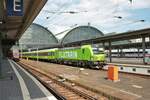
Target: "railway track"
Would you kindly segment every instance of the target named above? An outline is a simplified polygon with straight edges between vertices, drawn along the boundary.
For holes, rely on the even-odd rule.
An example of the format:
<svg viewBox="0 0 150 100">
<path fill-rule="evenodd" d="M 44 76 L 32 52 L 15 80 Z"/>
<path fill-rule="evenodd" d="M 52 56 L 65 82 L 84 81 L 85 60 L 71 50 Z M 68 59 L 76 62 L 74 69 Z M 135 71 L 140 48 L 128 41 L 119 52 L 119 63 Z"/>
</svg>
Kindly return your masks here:
<svg viewBox="0 0 150 100">
<path fill-rule="evenodd" d="M 26 63 L 20 62 L 17 63 L 20 65 L 33 75 L 40 81 L 41 81 L 41 83 L 45 85 L 50 91 L 51 92 L 60 100 L 107 100 L 109 99 L 105 97 L 90 90 L 86 89 L 83 87 L 77 85 L 64 79 L 59 77 L 53 73 L 48 74 L 43 71 L 40 70 L 36 68 L 32 65 Z"/>
</svg>

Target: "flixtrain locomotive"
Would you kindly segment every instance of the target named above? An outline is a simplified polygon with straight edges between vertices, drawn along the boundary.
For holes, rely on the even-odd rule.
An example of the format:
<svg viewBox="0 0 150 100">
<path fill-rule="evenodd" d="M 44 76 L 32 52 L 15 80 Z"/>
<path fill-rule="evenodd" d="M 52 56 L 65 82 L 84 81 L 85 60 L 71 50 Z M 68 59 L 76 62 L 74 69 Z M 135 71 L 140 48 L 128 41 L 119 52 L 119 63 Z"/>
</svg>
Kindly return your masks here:
<svg viewBox="0 0 150 100">
<path fill-rule="evenodd" d="M 45 60 L 49 60 L 47 61 L 63 64 L 69 64 L 85 67 L 91 67 L 98 68 L 102 68 L 105 63 L 106 55 L 103 49 L 97 48 L 92 48 L 92 46 L 90 45 L 82 45 L 84 46 L 77 47 L 61 48 L 52 49 L 46 50 L 33 51 L 29 52 L 24 52 L 21 54 L 23 58 L 28 59 L 32 59 Z"/>
</svg>

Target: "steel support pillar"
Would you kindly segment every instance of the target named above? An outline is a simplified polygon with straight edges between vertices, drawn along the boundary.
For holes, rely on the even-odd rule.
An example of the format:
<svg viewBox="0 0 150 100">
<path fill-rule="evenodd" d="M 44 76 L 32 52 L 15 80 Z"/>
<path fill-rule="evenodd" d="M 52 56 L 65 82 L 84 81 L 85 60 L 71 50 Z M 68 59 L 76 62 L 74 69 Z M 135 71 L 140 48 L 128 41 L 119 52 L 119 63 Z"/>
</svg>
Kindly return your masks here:
<svg viewBox="0 0 150 100">
<path fill-rule="evenodd" d="M 146 50 L 145 41 L 145 37 L 143 35 L 142 39 L 142 43 L 143 55 L 143 62 L 145 65 L 145 48 Z"/>
<path fill-rule="evenodd" d="M 138 59 L 140 56 L 140 48 L 137 48 L 138 54 Z"/>
<path fill-rule="evenodd" d="M 150 49 L 150 35 L 149 38 L 148 49 Z"/>
<path fill-rule="evenodd" d="M 2 76 L 2 41 L 0 36 L 0 79 Z"/>
<path fill-rule="evenodd" d="M 23 49 L 22 51 L 23 45 L 24 44 L 19 44 L 19 47 L 21 54 L 20 56 L 22 60 L 22 58 L 23 54 L 22 56 Z"/>
<path fill-rule="evenodd" d="M 148 49 L 150 49 L 150 37 L 149 35 L 149 40 Z"/>
<path fill-rule="evenodd" d="M 122 59 L 123 55 L 122 52 L 123 54 L 122 48 L 121 46 L 120 51 L 120 56 Z"/>
<path fill-rule="evenodd" d="M 105 51 L 105 42 L 103 42 L 102 45 Z"/>
<path fill-rule="evenodd" d="M 120 57 L 119 49 L 117 49 L 117 57 Z"/>
<path fill-rule="evenodd" d="M 111 47 L 111 41 L 109 41 L 109 58 L 110 64 L 112 62 L 112 58 Z"/>
</svg>

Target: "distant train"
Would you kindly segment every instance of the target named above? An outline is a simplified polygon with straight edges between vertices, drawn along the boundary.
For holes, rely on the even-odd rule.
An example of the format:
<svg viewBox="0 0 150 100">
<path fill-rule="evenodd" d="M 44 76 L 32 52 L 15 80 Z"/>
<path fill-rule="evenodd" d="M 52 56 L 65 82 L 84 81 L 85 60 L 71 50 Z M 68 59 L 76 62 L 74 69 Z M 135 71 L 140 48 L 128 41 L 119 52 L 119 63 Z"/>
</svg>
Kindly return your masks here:
<svg viewBox="0 0 150 100">
<path fill-rule="evenodd" d="M 145 62 L 146 64 L 150 64 L 150 50 L 148 51 L 147 52 L 145 56 Z"/>
<path fill-rule="evenodd" d="M 119 52 L 112 52 L 112 55 L 111 56 L 115 58 L 143 58 L 143 52 L 142 51 L 136 52 L 138 51 L 125 51 L 127 52 L 123 51 L 125 52 L 120 53 L 122 52 L 117 53 Z M 146 64 L 150 64 L 150 50 L 149 48 L 146 52 L 145 50 L 145 62 Z M 108 52 L 107 57 L 110 57 L 108 55 L 110 54 Z"/>
<path fill-rule="evenodd" d="M 102 50 L 98 48 L 92 48 L 92 46 L 90 45 L 82 45 L 84 46 L 76 47 L 63 48 L 57 49 L 59 48 L 54 49 L 44 50 L 34 51 L 28 52 L 24 52 L 21 54 L 23 58 L 28 59 L 33 59 L 44 60 L 48 60 L 48 61 L 57 63 L 62 64 L 69 64 L 85 67 L 91 67 L 98 68 L 102 68 L 105 63 L 106 55 L 104 51 L 105 50 Z"/>
<path fill-rule="evenodd" d="M 14 60 L 15 61 L 19 61 L 19 49 L 11 49 L 13 50 L 9 50 L 7 53 L 7 57 L 10 59 Z"/>
<path fill-rule="evenodd" d="M 116 52 L 112 52 L 112 57 L 121 58 L 143 58 L 143 52 L 141 50 L 140 52 L 134 51 L 130 52 L 132 51 L 128 52 L 130 51 L 126 52 L 121 52 L 123 53 L 119 52 L 120 53 Z M 147 54 L 147 50 L 145 53 Z"/>
</svg>

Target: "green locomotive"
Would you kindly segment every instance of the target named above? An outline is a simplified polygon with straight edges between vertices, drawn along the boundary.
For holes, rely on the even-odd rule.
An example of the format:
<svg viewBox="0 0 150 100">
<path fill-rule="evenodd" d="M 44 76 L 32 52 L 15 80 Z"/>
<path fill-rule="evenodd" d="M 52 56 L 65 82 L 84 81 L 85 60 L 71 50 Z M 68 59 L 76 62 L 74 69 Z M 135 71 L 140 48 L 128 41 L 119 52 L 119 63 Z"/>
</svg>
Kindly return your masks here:
<svg viewBox="0 0 150 100">
<path fill-rule="evenodd" d="M 103 66 L 105 62 L 106 56 L 105 58 L 106 54 L 105 55 L 104 50 L 100 50 L 99 48 L 92 48 L 92 46 L 90 45 L 82 45 L 84 46 L 76 47 L 63 48 L 57 49 L 44 50 L 28 52 L 23 52 L 22 55 L 23 58 L 32 59 L 47 60 L 51 62 L 54 62 L 62 64 L 69 64 L 85 67 L 94 67 L 99 68 L 103 67 Z"/>
</svg>

